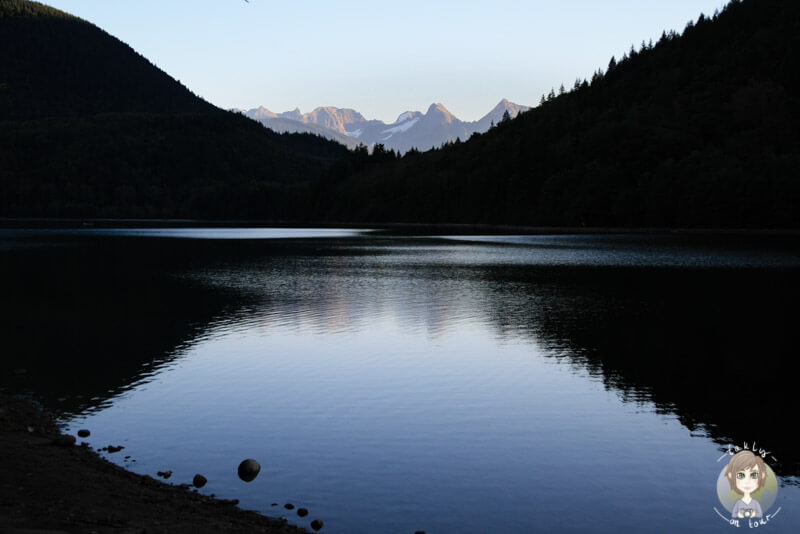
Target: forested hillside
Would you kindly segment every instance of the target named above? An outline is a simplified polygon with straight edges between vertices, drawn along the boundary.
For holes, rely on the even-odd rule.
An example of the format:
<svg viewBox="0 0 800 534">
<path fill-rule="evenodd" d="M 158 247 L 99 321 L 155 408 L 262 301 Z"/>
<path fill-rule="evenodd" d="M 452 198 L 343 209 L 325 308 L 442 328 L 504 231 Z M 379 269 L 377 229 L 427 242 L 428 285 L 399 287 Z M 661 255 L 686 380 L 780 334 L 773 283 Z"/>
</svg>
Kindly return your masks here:
<svg viewBox="0 0 800 534">
<path fill-rule="evenodd" d="M 800 4 L 791 0 L 734 0 L 719 13 L 690 22 L 681 35 L 666 32 L 654 43 L 641 43 L 591 76 L 550 93 L 538 107 L 465 142 L 377 165 L 340 172 L 335 186 L 324 197 L 336 199 L 319 208 L 326 218 L 392 221 L 523 224 L 528 225 L 701 227 L 796 227 L 800 225 L 800 139 L 798 134 L 800 65 Z"/>
<path fill-rule="evenodd" d="M 24 0 L 0 0 L 0 216 L 109 217 L 286 218 L 306 210 L 306 184 L 323 176 L 332 163 L 346 154 L 346 148 L 312 135 L 277 135 L 245 117 L 218 109 L 198 97 L 120 41 L 87 22 L 41 4 Z"/>
<path fill-rule="evenodd" d="M 423 154 L 413 149 L 401 158 L 377 144 L 371 156 L 362 148 L 348 154 L 344 147 L 311 135 L 279 135 L 240 115 L 222 111 L 199 98 L 120 41 L 87 22 L 28 0 L 0 0 L 0 216 L 245 218 L 296 221 L 474 223 L 529 225 L 663 227 L 800 227 L 800 131 L 800 4 L 789 0 L 734 0 L 719 13 L 690 22 L 681 34 L 666 32 L 655 42 L 641 43 L 589 76 L 552 91 L 537 107 L 486 132 Z"/>
</svg>

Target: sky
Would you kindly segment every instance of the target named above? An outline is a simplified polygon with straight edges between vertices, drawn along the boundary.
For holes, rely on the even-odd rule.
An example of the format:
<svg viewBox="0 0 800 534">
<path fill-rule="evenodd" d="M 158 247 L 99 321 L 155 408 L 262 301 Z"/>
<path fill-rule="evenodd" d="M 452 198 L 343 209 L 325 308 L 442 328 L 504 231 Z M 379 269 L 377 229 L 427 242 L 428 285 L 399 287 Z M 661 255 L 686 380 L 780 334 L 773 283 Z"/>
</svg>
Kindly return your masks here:
<svg viewBox="0 0 800 534">
<path fill-rule="evenodd" d="M 41 0 L 47 4 L 86 19 L 127 44 L 203 98 L 220 107 L 246 109 L 263 106 L 277 113 L 297 108 L 306 113 L 321 105 L 356 109 L 367 118 L 392 123 L 404 110 L 426 111 L 431 103 L 440 102 L 463 121 L 479 120 L 504 97 L 519 104 L 536 105 L 543 94 L 563 83 L 570 88 L 577 77 L 588 78 L 599 68 L 605 69 L 612 55 L 618 58 L 633 45 L 659 38 L 663 30 L 682 31 L 688 21 L 722 8 L 726 0 L 442 0 L 365 1 L 359 0 L 99 0 Z"/>
</svg>

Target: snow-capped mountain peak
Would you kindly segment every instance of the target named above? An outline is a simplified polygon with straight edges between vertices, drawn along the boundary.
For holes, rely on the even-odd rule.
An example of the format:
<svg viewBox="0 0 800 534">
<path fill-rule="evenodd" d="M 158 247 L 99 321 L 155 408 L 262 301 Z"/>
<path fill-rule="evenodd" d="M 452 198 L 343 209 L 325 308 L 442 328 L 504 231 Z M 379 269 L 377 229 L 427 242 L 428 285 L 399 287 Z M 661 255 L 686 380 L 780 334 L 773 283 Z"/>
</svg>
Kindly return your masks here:
<svg viewBox="0 0 800 534">
<path fill-rule="evenodd" d="M 425 113 L 417 111 L 407 111 L 399 115 L 394 123 L 388 124 L 378 120 L 368 120 L 355 110 L 347 108 L 319 107 L 308 113 L 301 113 L 299 109 L 276 114 L 262 107 L 252 109 L 244 114 L 278 131 L 307 131 L 335 139 L 352 147 L 359 143 L 368 145 L 383 144 L 385 148 L 404 153 L 413 148 L 427 150 L 458 139 L 465 142 L 473 133 L 486 131 L 494 124 L 498 124 L 507 110 L 512 117 L 530 108 L 515 104 L 503 98 L 490 112 L 478 121 L 466 122 L 459 120 L 441 103 L 432 103 Z"/>
</svg>

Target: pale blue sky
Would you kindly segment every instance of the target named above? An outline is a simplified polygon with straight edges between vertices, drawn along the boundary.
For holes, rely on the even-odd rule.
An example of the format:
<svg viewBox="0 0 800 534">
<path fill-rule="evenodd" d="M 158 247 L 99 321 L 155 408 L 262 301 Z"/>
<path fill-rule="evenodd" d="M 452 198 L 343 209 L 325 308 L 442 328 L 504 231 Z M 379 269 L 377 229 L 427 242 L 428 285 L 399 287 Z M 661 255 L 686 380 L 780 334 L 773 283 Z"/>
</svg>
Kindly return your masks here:
<svg viewBox="0 0 800 534">
<path fill-rule="evenodd" d="M 440 102 L 462 120 L 477 120 L 503 98 L 522 104 L 535 105 L 542 94 L 562 83 L 570 87 L 577 77 L 589 77 L 599 67 L 605 68 L 612 54 L 618 57 L 635 43 L 659 37 L 663 29 L 682 31 L 687 21 L 722 8 L 726 0 L 525 0 L 461 1 L 406 0 L 398 2 L 351 0 L 320 1 L 308 0 L 133 0 L 44 0 L 47 4 L 82 17 L 122 40 L 199 95 L 222 108 L 249 108 L 261 105 L 278 112 L 299 107 L 304 113 L 323 105 L 355 108 L 367 117 L 392 122 L 405 110 L 426 110 L 431 103 Z"/>
</svg>

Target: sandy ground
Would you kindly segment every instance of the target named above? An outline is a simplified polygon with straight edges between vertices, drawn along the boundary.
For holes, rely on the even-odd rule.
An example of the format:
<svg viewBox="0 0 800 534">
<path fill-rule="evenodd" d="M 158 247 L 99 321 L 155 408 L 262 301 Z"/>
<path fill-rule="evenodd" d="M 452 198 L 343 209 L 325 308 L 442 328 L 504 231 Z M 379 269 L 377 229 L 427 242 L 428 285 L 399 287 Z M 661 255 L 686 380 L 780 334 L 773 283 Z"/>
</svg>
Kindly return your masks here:
<svg viewBox="0 0 800 534">
<path fill-rule="evenodd" d="M 285 520 L 268 518 L 254 512 L 240 510 L 234 502 L 216 499 L 194 493 L 190 489 L 163 483 L 152 478 L 131 473 L 101 458 L 87 447 L 54 444 L 59 432 L 52 419 L 31 402 L 0 393 L 0 533 L 170 533 L 219 532 L 304 533 L 309 531 L 286 524 Z"/>
</svg>

